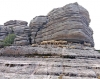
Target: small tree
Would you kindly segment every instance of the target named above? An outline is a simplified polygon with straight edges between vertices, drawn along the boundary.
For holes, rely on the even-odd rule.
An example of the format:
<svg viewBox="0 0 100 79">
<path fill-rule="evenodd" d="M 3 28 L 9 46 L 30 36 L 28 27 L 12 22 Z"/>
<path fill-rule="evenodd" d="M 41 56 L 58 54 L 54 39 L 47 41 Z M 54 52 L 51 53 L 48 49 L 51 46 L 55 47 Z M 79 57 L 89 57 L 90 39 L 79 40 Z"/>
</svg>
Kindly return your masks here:
<svg viewBox="0 0 100 79">
<path fill-rule="evenodd" d="M 5 39 L 3 41 L 3 45 L 6 46 L 11 46 L 9 45 L 13 44 L 14 40 L 16 36 L 15 34 L 8 34 L 7 38 L 6 36 Z"/>
</svg>

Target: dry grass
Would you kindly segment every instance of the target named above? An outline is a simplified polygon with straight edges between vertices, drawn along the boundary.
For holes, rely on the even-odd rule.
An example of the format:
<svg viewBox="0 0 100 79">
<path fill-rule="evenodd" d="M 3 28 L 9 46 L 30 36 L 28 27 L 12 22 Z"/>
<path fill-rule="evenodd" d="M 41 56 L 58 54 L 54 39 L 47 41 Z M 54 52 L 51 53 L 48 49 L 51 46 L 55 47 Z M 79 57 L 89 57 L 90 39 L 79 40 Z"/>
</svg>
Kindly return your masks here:
<svg viewBox="0 0 100 79">
<path fill-rule="evenodd" d="M 63 79 L 62 76 L 63 78 L 63 74 L 59 74 L 61 75 L 57 78 L 59 79 Z"/>
<path fill-rule="evenodd" d="M 98 79 L 100 79 L 100 76 L 98 76 Z"/>
</svg>

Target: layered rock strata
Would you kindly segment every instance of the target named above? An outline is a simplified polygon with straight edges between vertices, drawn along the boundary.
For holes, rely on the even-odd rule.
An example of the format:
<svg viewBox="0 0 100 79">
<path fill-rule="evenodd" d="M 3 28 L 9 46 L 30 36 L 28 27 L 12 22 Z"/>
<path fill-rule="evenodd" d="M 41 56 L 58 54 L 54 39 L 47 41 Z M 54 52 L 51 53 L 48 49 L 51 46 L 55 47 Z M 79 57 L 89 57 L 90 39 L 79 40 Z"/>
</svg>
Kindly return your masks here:
<svg viewBox="0 0 100 79">
<path fill-rule="evenodd" d="M 27 22 L 23 21 L 16 20 L 12 20 L 5 23 L 4 22 L 4 26 L 0 25 L 0 41 L 1 41 L 9 34 L 15 33 L 16 37 L 13 43 L 18 46 L 8 46 L 0 49 L 0 79 L 99 79 L 100 77 L 100 53 L 97 51 L 92 47 L 90 46 L 94 46 L 93 39 L 92 34 L 93 36 L 93 32 L 92 30 L 89 26 L 90 20 L 89 16 L 88 11 L 76 3 L 72 3 L 60 8 L 57 8 L 53 10 L 46 16 L 38 16 L 32 19 L 30 23 L 30 29 L 27 25 Z M 37 44 L 33 44 L 30 46 L 24 46 L 22 45 L 27 45 L 32 42 L 33 43 L 39 43 Z"/>
<path fill-rule="evenodd" d="M 88 11 L 77 3 L 72 3 L 70 4 L 63 6 L 65 7 L 57 8 L 54 9 L 50 12 L 49 12 L 47 16 L 48 20 L 48 22 L 45 18 L 45 24 L 43 25 L 42 26 L 40 25 L 38 29 L 40 30 L 33 31 L 31 31 L 36 29 L 35 28 L 36 24 L 35 26 L 34 22 L 35 21 L 35 23 L 39 23 L 37 22 L 39 21 L 34 19 L 38 19 L 37 18 L 33 19 L 33 25 L 31 20 L 30 27 L 33 26 L 34 26 L 34 28 L 30 31 L 35 32 L 35 36 L 32 36 L 32 41 L 33 39 L 36 43 L 40 43 L 42 41 L 47 40 L 45 41 L 50 40 L 64 40 L 72 42 L 77 42 L 82 43 L 86 42 L 91 44 L 91 46 L 94 46 L 93 38 L 92 34 L 93 36 L 93 32 L 92 30 L 89 26 L 90 20 Z M 40 26 L 42 27 L 41 29 Z"/>
<path fill-rule="evenodd" d="M 4 23 L 5 27 L 10 28 L 11 33 L 15 34 L 16 36 L 16 37 L 14 41 L 14 45 L 21 45 L 19 46 L 24 45 L 28 45 L 30 41 L 29 42 L 30 32 L 29 26 L 27 26 L 27 22 L 26 21 L 14 20 L 9 20 L 11 21 L 6 21 L 8 22 Z M 8 32 L 9 32 L 9 31 L 8 30 Z"/>
<path fill-rule="evenodd" d="M 46 16 L 38 16 L 34 18 L 33 18 L 30 23 L 29 25 L 31 30 L 31 35 L 32 43 L 35 43 L 35 39 L 37 35 L 38 31 L 40 31 L 41 28 L 42 30 L 43 25 L 45 25 L 47 23 L 48 19 Z"/>
<path fill-rule="evenodd" d="M 3 41 L 5 37 L 6 37 L 8 33 L 7 28 L 2 25 L 0 25 L 0 41 Z"/>
<path fill-rule="evenodd" d="M 6 22 L 5 21 L 4 26 L 13 25 L 18 26 L 19 25 L 23 25 L 27 26 L 28 23 L 26 21 L 16 20 L 11 20 Z"/>
<path fill-rule="evenodd" d="M 93 49 L 94 48 L 88 47 L 89 48 L 82 50 L 84 49 L 72 49 L 64 47 L 62 48 L 56 47 L 52 47 L 48 45 L 47 47 L 44 46 L 34 47 L 16 46 L 15 48 L 13 47 L 14 46 L 5 48 L 5 50 L 0 50 L 4 53 L 2 55 L 6 54 L 7 55 L 9 56 L 14 55 L 24 55 L 28 53 L 27 57 L 0 57 L 0 78 L 3 79 L 43 79 L 61 79 L 59 78 L 66 79 L 98 79 L 99 76 L 100 78 L 100 53 L 99 53 Z M 36 53 L 38 53 L 33 56 L 35 57 L 30 58 L 34 53 Z M 52 56 L 53 55 L 48 55 L 48 53 L 54 54 L 55 52 L 56 54 Z M 84 48 L 86 48 L 85 46 Z M 9 49 L 10 47 L 10 51 Z M 1 56 L 1 52 L 0 54 Z M 37 49 L 37 52 L 36 51 Z"/>
<path fill-rule="evenodd" d="M 30 42 L 29 37 L 30 39 L 30 30 L 28 26 L 20 25 L 21 26 L 17 26 L 13 28 L 14 30 L 15 35 L 16 33 L 16 39 L 15 37 L 14 44 L 16 45 L 23 46 L 24 45 L 28 45 Z"/>
<path fill-rule="evenodd" d="M 3 56 L 27 56 L 27 55 L 31 56 L 32 54 L 32 56 L 39 55 L 49 55 L 53 56 L 57 55 L 58 56 L 64 55 L 68 55 L 71 53 L 66 51 L 69 50 L 73 50 L 73 56 L 79 55 L 77 56 L 81 57 L 85 55 L 88 55 L 86 54 L 85 50 L 92 51 L 96 52 L 95 53 L 95 56 L 94 53 L 87 53 L 92 56 L 89 57 L 95 57 L 93 58 L 100 57 L 99 53 L 96 53 L 97 52 L 93 50 L 96 50 L 92 47 L 86 46 L 81 44 L 77 44 L 71 43 L 73 44 L 61 45 L 39 45 L 32 47 L 34 46 L 9 46 L 1 49 L 0 51 L 0 55 Z M 77 50 L 79 53 L 75 52 L 74 52 L 74 50 Z M 64 49 L 63 54 L 62 51 L 63 47 L 65 50 Z M 81 53 L 80 54 L 79 50 L 82 52 L 85 52 L 83 53 Z M 89 56 L 85 56 L 87 57 Z"/>
</svg>

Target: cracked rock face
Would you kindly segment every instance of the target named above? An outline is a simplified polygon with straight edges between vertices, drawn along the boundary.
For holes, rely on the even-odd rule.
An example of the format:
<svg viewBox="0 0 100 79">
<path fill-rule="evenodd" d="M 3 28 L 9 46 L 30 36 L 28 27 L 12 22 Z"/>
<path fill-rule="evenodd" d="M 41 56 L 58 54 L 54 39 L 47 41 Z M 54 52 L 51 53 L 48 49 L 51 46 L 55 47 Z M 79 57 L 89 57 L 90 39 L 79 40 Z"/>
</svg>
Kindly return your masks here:
<svg viewBox="0 0 100 79">
<path fill-rule="evenodd" d="M 4 30 L 6 31 L 6 29 L 8 34 L 12 34 L 12 33 L 16 35 L 16 38 L 14 40 L 14 44 L 13 45 L 23 46 L 28 45 L 29 45 L 30 41 L 29 43 L 30 31 L 29 26 L 27 26 L 27 22 L 26 21 L 16 20 L 12 20 L 8 21 L 4 23 L 4 27 L 3 26 L 1 30 L 3 31 L 3 28 L 5 28 Z M 4 33 L 5 33 L 5 32 L 4 31 Z M 3 36 L 4 36 L 4 35 L 3 34 Z M 6 34 L 6 36 L 7 36 L 7 35 Z"/>
<path fill-rule="evenodd" d="M 32 43 L 35 43 L 35 39 L 39 30 L 42 29 L 43 25 L 45 25 L 46 24 L 48 20 L 47 16 L 38 16 L 34 18 L 33 18 L 30 23 L 29 25 L 31 30 L 31 35 Z"/>
<path fill-rule="evenodd" d="M 33 32 L 31 33 L 35 32 L 35 34 L 32 39 L 33 40 L 37 43 L 38 43 L 45 40 L 64 40 L 72 42 L 78 42 L 80 43 L 87 42 L 91 44 L 91 46 L 94 46 L 93 36 L 93 32 L 91 28 L 89 26 L 90 20 L 88 11 L 77 3 L 73 3 L 66 5 L 60 8 L 56 8 L 54 9 L 50 12 L 49 12 L 47 16 L 48 20 L 46 19 L 45 18 L 45 23 L 41 25 L 40 22 L 41 24 L 40 20 L 42 21 L 42 19 L 37 20 L 38 19 L 33 19 L 33 24 L 34 22 L 40 24 L 38 28 L 38 30 L 34 31 L 32 30 L 35 30 L 35 26 L 31 31 Z M 32 21 L 31 20 L 30 27 L 32 26 Z M 43 20 L 42 24 L 44 22 L 44 18 Z M 34 23 L 33 25 L 36 26 Z"/>
<path fill-rule="evenodd" d="M 0 41 L 3 41 L 5 37 L 6 37 L 8 32 L 6 27 L 5 27 L 2 25 L 0 25 Z"/>
<path fill-rule="evenodd" d="M 24 46 L 29 44 L 29 39 L 30 31 L 29 27 L 24 25 L 19 25 L 21 26 L 17 26 L 13 28 L 14 33 L 16 34 L 16 38 L 14 40 L 14 44 L 19 46 L 21 46 L 19 45 Z"/>
</svg>

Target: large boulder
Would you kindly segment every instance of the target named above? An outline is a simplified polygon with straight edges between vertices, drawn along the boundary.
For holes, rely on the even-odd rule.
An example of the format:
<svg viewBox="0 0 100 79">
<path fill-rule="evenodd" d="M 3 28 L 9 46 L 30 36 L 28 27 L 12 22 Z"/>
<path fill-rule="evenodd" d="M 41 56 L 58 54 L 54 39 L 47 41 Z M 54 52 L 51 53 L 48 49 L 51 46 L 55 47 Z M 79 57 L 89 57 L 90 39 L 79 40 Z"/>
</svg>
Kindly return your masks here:
<svg viewBox="0 0 100 79">
<path fill-rule="evenodd" d="M 12 20 L 8 21 L 5 23 L 4 24 L 7 29 L 8 29 L 8 33 L 13 33 L 17 36 L 16 37 L 14 41 L 14 44 L 12 45 L 16 45 L 20 46 L 21 44 L 21 46 L 30 44 L 30 29 L 28 25 L 27 27 L 27 22 L 26 21 L 16 20 Z"/>
<path fill-rule="evenodd" d="M 29 26 L 31 30 L 31 35 L 32 43 L 35 43 L 35 41 L 34 41 L 38 31 L 44 26 L 42 25 L 45 25 L 46 24 L 48 20 L 47 16 L 36 16 L 36 17 L 32 19 L 29 25 Z"/>
<path fill-rule="evenodd" d="M 13 31 L 15 35 L 16 33 L 16 37 L 14 41 L 14 45 L 18 45 L 21 46 L 19 45 L 23 46 L 24 45 L 28 45 L 30 42 L 29 38 L 30 36 L 30 30 L 28 26 L 20 25 L 21 26 L 17 26 L 13 28 Z"/>
<path fill-rule="evenodd" d="M 10 29 L 10 28 L 5 27 L 7 26 L 0 25 L 0 41 L 3 41 L 4 39 L 8 34 L 11 30 Z"/>
<path fill-rule="evenodd" d="M 65 7 L 57 8 L 53 9 L 52 11 L 48 13 L 47 18 L 48 16 L 48 22 L 44 25 L 43 25 L 41 29 L 37 31 L 37 35 L 35 37 L 35 42 L 39 43 L 44 40 L 64 40 L 72 42 L 74 42 L 85 43 L 83 42 L 91 43 L 91 46 L 94 46 L 93 36 L 93 32 L 91 28 L 89 26 L 90 20 L 88 11 L 77 3 L 73 3 L 69 4 L 64 6 Z"/>
<path fill-rule="evenodd" d="M 20 56 L 18 55 L 22 56 L 23 54 L 23 56 L 27 54 L 33 54 L 37 51 L 32 47 L 24 46 L 7 46 L 9 47 L 2 48 L 0 51 L 0 55 L 4 55 L 9 56 L 7 55 L 11 56 L 15 55 L 16 56 Z"/>
</svg>

